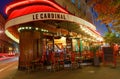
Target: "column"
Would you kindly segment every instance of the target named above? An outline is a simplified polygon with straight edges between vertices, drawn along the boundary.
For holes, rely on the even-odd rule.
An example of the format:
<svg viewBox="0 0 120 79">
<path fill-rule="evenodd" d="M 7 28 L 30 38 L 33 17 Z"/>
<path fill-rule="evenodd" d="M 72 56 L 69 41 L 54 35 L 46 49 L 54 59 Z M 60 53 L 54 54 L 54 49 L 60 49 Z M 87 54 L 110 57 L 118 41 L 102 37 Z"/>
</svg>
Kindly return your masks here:
<svg viewBox="0 0 120 79">
<path fill-rule="evenodd" d="M 39 53 L 38 49 L 39 51 L 38 45 L 38 41 L 40 38 L 40 33 L 39 28 L 35 27 L 32 25 L 32 26 L 28 24 L 29 25 L 21 25 L 19 29 L 20 35 L 19 33 L 20 41 L 20 47 L 19 45 L 20 49 L 20 53 L 19 62 L 18 69 L 20 70 L 24 70 L 28 68 L 31 68 L 32 64 L 32 61 L 38 57 L 39 57 Z"/>
</svg>

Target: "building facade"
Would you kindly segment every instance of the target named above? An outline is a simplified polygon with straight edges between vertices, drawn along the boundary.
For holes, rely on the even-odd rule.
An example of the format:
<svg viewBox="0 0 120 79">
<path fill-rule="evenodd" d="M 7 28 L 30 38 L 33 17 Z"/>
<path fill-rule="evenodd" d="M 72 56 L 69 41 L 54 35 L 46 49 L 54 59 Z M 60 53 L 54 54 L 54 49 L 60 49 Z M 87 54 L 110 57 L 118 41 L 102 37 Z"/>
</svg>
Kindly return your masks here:
<svg viewBox="0 0 120 79">
<path fill-rule="evenodd" d="M 96 30 L 96 27 L 92 24 L 90 23 L 91 19 L 92 18 L 88 18 L 92 16 L 88 13 L 89 8 L 85 5 L 85 1 L 83 0 L 80 4 L 79 1 L 80 0 L 75 0 L 75 2 L 70 0 L 25 0 L 15 0 L 17 1 L 13 1 L 10 5 L 7 6 L 6 10 L 6 14 L 8 14 L 8 20 L 5 25 L 5 31 L 6 35 L 15 41 L 19 43 L 20 47 L 19 67 L 19 69 L 26 69 L 26 68 L 31 66 L 31 61 L 37 59 L 35 58 L 41 57 L 42 54 L 48 50 L 52 51 L 56 51 L 56 50 L 59 45 L 62 49 L 62 46 L 66 48 L 67 51 L 73 51 L 73 47 L 76 48 L 72 45 L 74 45 L 72 39 L 77 39 L 76 43 L 79 43 L 77 47 L 80 48 L 80 40 L 84 40 L 86 46 L 89 46 L 90 43 L 95 42 L 100 42 L 102 41 L 102 37 L 100 35 Z M 64 37 L 66 38 L 66 42 L 65 43 L 58 41 L 59 43 L 60 44 L 56 43 L 56 38 L 57 39 L 61 39 L 59 38 Z M 78 3 L 82 6 L 77 7 Z M 89 20 L 88 21 L 84 20 L 85 19 Z M 81 18 L 79 17 L 83 17 L 84 19 Z M 89 41 L 89 43 L 86 42 Z"/>
<path fill-rule="evenodd" d="M 0 53 L 8 53 L 13 52 L 14 48 L 15 48 L 13 44 L 14 43 L 11 39 L 6 36 L 5 31 L 5 22 L 6 22 L 2 15 L 0 13 Z"/>
</svg>

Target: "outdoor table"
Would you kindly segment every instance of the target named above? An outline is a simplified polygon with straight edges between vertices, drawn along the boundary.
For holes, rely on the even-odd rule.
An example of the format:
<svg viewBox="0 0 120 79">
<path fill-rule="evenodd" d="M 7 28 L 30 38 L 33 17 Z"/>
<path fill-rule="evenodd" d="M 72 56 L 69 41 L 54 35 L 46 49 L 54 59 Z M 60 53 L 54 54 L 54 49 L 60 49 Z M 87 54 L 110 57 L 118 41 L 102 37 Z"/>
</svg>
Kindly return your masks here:
<svg viewBox="0 0 120 79">
<path fill-rule="evenodd" d="M 75 59 L 78 64 L 78 68 L 81 68 L 80 64 L 82 63 L 83 59 L 83 57 L 75 57 Z"/>
</svg>

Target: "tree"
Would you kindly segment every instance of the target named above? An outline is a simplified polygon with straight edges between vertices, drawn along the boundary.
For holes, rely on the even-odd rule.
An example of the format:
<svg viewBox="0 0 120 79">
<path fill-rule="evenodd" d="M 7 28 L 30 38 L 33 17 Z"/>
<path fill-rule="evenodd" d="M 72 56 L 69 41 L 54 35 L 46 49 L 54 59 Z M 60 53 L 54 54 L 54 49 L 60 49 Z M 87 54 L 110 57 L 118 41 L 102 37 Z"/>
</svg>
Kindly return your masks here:
<svg viewBox="0 0 120 79">
<path fill-rule="evenodd" d="M 117 33 L 111 33 L 107 32 L 104 37 L 105 41 L 106 42 L 110 44 L 115 43 L 120 44 L 120 36 L 118 35 L 115 34 Z"/>
<path fill-rule="evenodd" d="M 89 2 L 89 5 L 92 5 L 94 9 L 98 14 L 98 18 L 96 18 L 102 21 L 102 22 L 107 24 L 111 22 L 115 22 L 115 24 L 119 24 L 116 22 L 120 22 L 120 0 L 108 0 L 110 1 L 106 0 L 89 0 L 88 4 Z"/>
</svg>

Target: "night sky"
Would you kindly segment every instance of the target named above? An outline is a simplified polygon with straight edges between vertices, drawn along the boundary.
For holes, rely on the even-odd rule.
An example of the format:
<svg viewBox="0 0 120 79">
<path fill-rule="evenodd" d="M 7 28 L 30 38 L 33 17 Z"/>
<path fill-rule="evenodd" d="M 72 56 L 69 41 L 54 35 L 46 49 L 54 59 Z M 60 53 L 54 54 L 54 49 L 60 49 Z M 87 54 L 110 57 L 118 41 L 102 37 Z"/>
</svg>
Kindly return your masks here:
<svg viewBox="0 0 120 79">
<path fill-rule="evenodd" d="M 1 14 L 6 18 L 7 17 L 5 13 L 5 6 L 10 2 L 14 0 L 0 0 L 0 14 Z"/>
<path fill-rule="evenodd" d="M 8 3 L 13 1 L 13 0 L 0 0 L 0 14 L 2 14 L 5 18 L 7 18 L 7 15 L 5 14 L 5 8 Z M 100 32 L 100 34 L 103 36 L 107 30 L 104 24 L 102 24 L 100 21 L 96 21 L 94 23 L 97 28 L 97 31 Z M 94 11 L 92 11 L 93 17 L 95 17 L 96 18 L 97 17 L 97 13 L 95 13 Z M 91 10 L 92 10 L 92 9 Z"/>
</svg>

